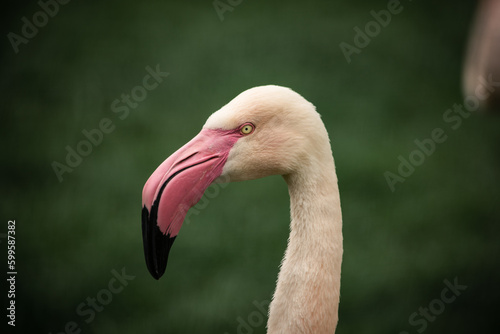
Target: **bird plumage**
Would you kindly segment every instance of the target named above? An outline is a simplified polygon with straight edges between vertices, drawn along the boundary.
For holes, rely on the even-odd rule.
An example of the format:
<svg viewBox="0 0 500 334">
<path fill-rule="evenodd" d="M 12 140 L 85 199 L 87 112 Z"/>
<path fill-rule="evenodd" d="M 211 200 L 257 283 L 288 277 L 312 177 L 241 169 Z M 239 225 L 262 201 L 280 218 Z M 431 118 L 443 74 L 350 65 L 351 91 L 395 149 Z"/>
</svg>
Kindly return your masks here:
<svg viewBox="0 0 500 334">
<path fill-rule="evenodd" d="M 320 116 L 313 105 L 289 88 L 270 85 L 257 87 L 245 91 L 209 117 L 199 135 L 176 153 L 178 157 L 168 159 L 155 172 L 145 186 L 143 193 L 143 205 L 146 210 L 146 221 L 151 224 L 149 210 L 155 201 L 160 205 L 170 194 L 175 197 L 175 191 L 183 191 L 182 200 L 192 206 L 199 200 L 199 193 L 204 191 L 210 182 L 220 180 L 227 182 L 248 180 L 273 175 L 282 175 L 289 187 L 291 212 L 290 235 L 278 278 L 277 285 L 269 310 L 268 333 L 277 334 L 312 333 L 319 334 L 334 333 L 337 324 L 340 287 L 340 274 L 343 248 L 342 243 L 342 221 L 336 172 L 328 135 Z M 196 192 L 174 185 L 184 180 L 206 180 L 200 183 L 188 183 L 198 186 Z M 184 208 L 169 207 L 160 213 L 168 217 L 179 217 L 179 213 L 170 211 L 180 210 L 182 220 L 186 213 Z M 209 168 L 218 161 L 222 161 L 219 169 L 208 178 L 203 173 L 204 168 Z M 213 142 L 207 141 L 201 143 L 196 139 L 205 131 L 214 134 Z M 146 258 L 149 258 L 148 268 L 155 254 L 145 246 Z M 175 174 L 179 164 L 186 166 L 179 175 Z M 168 224 L 172 218 L 167 218 L 163 224 Z M 166 190 L 159 193 L 161 186 Z M 194 145 L 196 150 L 187 146 Z M 231 144 L 224 144 L 227 139 Z"/>
</svg>

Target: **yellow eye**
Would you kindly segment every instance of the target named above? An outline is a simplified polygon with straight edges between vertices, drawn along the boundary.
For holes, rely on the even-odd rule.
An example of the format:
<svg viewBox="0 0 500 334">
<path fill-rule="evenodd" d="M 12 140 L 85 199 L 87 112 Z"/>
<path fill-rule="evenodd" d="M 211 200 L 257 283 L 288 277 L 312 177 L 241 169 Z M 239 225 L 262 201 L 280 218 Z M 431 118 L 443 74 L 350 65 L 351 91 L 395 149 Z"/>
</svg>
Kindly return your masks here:
<svg viewBox="0 0 500 334">
<path fill-rule="evenodd" d="M 244 135 L 246 135 L 251 134 L 254 130 L 255 129 L 254 125 L 250 123 L 245 123 L 247 124 L 242 125 L 240 129 L 240 133 Z"/>
</svg>

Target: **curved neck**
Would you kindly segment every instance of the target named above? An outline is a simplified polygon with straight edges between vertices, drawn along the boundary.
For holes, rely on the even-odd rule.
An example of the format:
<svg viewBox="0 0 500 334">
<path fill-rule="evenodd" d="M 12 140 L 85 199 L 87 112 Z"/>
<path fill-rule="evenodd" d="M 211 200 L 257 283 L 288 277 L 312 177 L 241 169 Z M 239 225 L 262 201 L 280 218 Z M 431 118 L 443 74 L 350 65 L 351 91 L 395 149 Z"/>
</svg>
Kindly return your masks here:
<svg viewBox="0 0 500 334">
<path fill-rule="evenodd" d="M 339 194 L 333 159 L 330 154 L 326 161 L 305 164 L 303 169 L 293 174 L 285 176 L 285 180 L 288 184 L 291 204 L 291 215 L 290 236 L 278 279 L 277 287 L 270 308 L 268 327 L 268 334 L 288 333 L 313 333 L 317 334 L 334 333 L 337 324 L 340 287 L 340 274 L 343 249 L 342 242 L 342 223 Z"/>
</svg>

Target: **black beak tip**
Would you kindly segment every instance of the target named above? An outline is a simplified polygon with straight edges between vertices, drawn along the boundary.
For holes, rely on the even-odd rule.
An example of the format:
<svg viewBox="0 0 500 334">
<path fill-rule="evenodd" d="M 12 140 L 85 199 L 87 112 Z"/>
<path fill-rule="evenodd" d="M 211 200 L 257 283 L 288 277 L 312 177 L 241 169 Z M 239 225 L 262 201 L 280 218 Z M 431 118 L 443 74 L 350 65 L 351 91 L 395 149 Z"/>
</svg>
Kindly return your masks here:
<svg viewBox="0 0 500 334">
<path fill-rule="evenodd" d="M 171 248 L 176 237 L 170 237 L 170 235 L 162 233 L 158 226 L 154 209 L 152 215 L 150 215 L 146 207 L 143 207 L 142 212 L 142 230 L 144 251 L 147 268 L 152 276 L 157 280 L 161 278 L 165 271 L 167 266 L 168 256 Z"/>
<path fill-rule="evenodd" d="M 163 273 L 157 272 L 148 267 L 148 269 L 150 273 L 154 279 L 159 280 L 163 275 Z"/>
</svg>

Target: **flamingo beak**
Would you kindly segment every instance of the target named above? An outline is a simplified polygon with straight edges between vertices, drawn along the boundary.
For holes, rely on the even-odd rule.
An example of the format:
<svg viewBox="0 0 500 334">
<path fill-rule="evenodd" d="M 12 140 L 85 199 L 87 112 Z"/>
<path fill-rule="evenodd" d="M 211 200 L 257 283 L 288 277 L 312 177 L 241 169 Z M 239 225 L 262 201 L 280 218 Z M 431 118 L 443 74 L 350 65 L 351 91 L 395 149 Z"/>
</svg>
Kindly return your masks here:
<svg viewBox="0 0 500 334">
<path fill-rule="evenodd" d="M 240 135 L 239 131 L 233 130 L 203 129 L 199 134 L 163 162 L 148 179 L 143 189 L 142 200 L 142 227 L 143 241 L 146 263 L 149 271 L 155 279 L 159 279 L 165 271 L 170 249 L 181 227 L 188 210 L 200 200 L 205 190 L 214 180 L 220 176 L 230 151 Z"/>
</svg>

